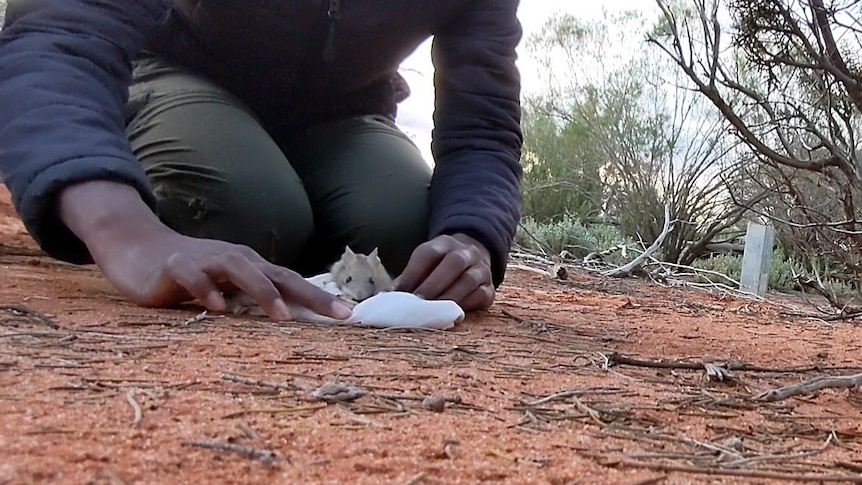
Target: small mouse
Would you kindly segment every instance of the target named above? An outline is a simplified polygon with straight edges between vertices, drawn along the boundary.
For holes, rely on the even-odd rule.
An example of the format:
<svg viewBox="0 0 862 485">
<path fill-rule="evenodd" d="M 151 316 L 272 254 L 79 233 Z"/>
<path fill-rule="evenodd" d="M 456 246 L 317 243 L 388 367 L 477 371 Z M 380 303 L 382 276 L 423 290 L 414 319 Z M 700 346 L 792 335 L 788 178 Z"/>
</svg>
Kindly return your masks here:
<svg viewBox="0 0 862 485">
<path fill-rule="evenodd" d="M 331 266 L 330 272 L 333 281 L 343 293 L 342 297 L 358 302 L 362 301 L 381 292 L 394 290 L 393 281 L 378 256 L 378 251 L 377 247 L 369 255 L 357 254 L 347 245 L 341 258 Z"/>
<path fill-rule="evenodd" d="M 332 265 L 329 273 L 307 279 L 312 283 L 340 296 L 351 304 L 355 304 L 384 291 L 391 291 L 395 288 L 392 279 L 380 261 L 377 248 L 367 255 L 354 253 L 347 245 L 341 258 Z M 232 313 L 239 315 L 244 314 L 254 316 L 266 316 L 265 312 L 250 296 L 240 291 L 226 298 L 228 307 Z M 296 311 L 303 311 L 299 308 L 292 308 Z"/>
</svg>

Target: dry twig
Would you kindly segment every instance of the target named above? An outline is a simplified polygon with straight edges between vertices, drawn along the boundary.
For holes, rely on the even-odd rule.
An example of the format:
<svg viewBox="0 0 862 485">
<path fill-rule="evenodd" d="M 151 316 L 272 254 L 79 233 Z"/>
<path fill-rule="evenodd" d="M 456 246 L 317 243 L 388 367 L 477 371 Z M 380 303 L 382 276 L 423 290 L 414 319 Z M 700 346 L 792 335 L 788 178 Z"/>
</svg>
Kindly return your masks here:
<svg viewBox="0 0 862 485">
<path fill-rule="evenodd" d="M 624 458 L 618 461 L 610 461 L 607 466 L 626 468 L 635 468 L 655 470 L 665 472 L 672 472 L 714 476 L 727 476 L 781 480 L 796 482 L 829 482 L 862 483 L 862 475 L 825 475 L 775 472 L 752 470 L 709 468 L 661 463 L 648 462 Z"/>
<path fill-rule="evenodd" d="M 132 408 L 134 413 L 134 417 L 132 422 L 132 426 L 137 426 L 141 422 L 142 418 L 142 409 L 135 399 L 135 389 L 130 389 L 125 396 L 126 400 Z"/>
<path fill-rule="evenodd" d="M 836 433 L 832 430 L 823 445 L 816 449 L 793 454 L 765 455 L 739 459 L 731 462 L 726 462 L 721 465 L 727 468 L 735 468 L 750 464 L 750 463 L 771 461 L 786 462 L 792 460 L 797 460 L 803 458 L 808 458 L 826 451 L 833 441 L 837 439 Z"/>
<path fill-rule="evenodd" d="M 406 485 L 416 485 L 422 482 L 426 476 L 426 472 L 420 472 L 414 476 L 409 480 L 404 484 Z"/>
<path fill-rule="evenodd" d="M 18 316 L 29 317 L 42 323 L 54 330 L 58 330 L 60 327 L 58 323 L 50 316 L 41 312 L 32 309 L 24 305 L 0 305 L 0 311 L 4 311 L 10 313 L 14 316 Z"/>
<path fill-rule="evenodd" d="M 603 276 L 616 277 L 620 277 L 629 275 L 646 261 L 660 248 L 666 237 L 670 232 L 674 224 L 670 219 L 670 205 L 665 205 L 665 219 L 663 229 L 651 246 L 633 260 L 622 267 L 616 268 L 602 272 Z"/>
<path fill-rule="evenodd" d="M 260 449 L 229 443 L 210 441 L 188 441 L 183 443 L 184 445 L 197 447 L 214 450 L 232 452 L 244 455 L 261 461 L 266 464 L 270 464 L 274 462 L 283 460 L 273 451 Z"/>
<path fill-rule="evenodd" d="M 283 390 L 300 391 L 305 389 L 295 384 L 289 383 L 285 384 L 250 378 L 233 374 L 223 373 L 222 375 L 222 379 L 233 382 L 254 386 L 274 389 L 279 390 Z"/>
<path fill-rule="evenodd" d="M 646 360 L 638 359 L 630 357 L 614 352 L 607 356 L 607 364 L 609 367 L 615 365 L 626 365 L 638 367 L 666 369 L 672 369 L 703 370 L 705 366 L 704 362 L 678 361 Z M 754 365 L 742 362 L 735 362 L 729 361 L 724 363 L 723 367 L 731 371 L 740 371 L 783 374 L 808 372 L 830 370 L 848 369 L 849 367 L 838 366 L 834 367 L 830 367 L 819 365 L 792 367 L 767 367 Z M 715 365 L 718 361 L 712 360 L 711 364 Z M 853 367 L 855 370 L 859 367 Z"/>
<path fill-rule="evenodd" d="M 810 393 L 829 388 L 841 389 L 842 388 L 852 388 L 858 386 L 862 381 L 862 373 L 848 376 L 826 377 L 819 377 L 807 380 L 801 383 L 787 386 L 762 392 L 754 396 L 754 400 L 759 400 L 772 402 L 786 399 L 798 395 Z"/>
</svg>

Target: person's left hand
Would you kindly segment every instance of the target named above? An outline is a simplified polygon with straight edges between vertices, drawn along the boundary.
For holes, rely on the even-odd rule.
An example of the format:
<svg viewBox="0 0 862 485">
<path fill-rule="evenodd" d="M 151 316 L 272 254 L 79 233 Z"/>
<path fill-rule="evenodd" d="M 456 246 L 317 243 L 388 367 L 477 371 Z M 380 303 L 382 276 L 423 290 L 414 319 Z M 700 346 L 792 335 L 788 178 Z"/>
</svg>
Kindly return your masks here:
<svg viewBox="0 0 862 485">
<path fill-rule="evenodd" d="M 404 271 L 395 280 L 395 290 L 411 292 L 427 300 L 452 300 L 459 304 L 465 311 L 488 309 L 494 301 L 495 289 L 493 285 L 489 250 L 477 240 L 464 234 L 439 236 L 419 246 L 414 251 Z"/>
</svg>

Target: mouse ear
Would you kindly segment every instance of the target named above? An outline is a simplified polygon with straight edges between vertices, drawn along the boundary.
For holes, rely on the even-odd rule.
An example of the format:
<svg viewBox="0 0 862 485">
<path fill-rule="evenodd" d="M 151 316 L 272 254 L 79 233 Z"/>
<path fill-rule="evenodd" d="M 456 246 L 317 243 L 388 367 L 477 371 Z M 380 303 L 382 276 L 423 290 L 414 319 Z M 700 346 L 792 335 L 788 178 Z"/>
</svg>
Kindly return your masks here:
<svg viewBox="0 0 862 485">
<path fill-rule="evenodd" d="M 343 254 L 343 258 L 350 261 L 355 261 L 356 259 L 356 255 L 349 246 L 350 245 L 347 245 Z"/>
<path fill-rule="evenodd" d="M 378 256 L 378 249 L 376 246 L 373 250 L 368 256 L 373 258 L 377 258 Z"/>
</svg>

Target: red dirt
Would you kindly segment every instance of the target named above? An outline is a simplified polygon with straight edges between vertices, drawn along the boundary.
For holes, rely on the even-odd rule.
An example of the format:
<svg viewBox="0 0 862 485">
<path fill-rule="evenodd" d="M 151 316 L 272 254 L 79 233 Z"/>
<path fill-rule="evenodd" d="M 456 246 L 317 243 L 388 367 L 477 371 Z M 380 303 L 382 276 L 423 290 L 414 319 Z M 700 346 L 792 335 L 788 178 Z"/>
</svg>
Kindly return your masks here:
<svg viewBox="0 0 862 485">
<path fill-rule="evenodd" d="M 406 484 L 505 483 L 592 484 L 787 483 L 791 481 L 755 477 L 755 472 L 802 475 L 862 477 L 862 400 L 856 390 L 828 389 L 770 403 L 750 399 L 758 392 L 819 376 L 861 373 L 862 330 L 850 322 L 829 323 L 787 315 L 785 306 L 690 288 L 670 288 L 637 280 L 610 279 L 575 271 L 566 282 L 513 268 L 491 311 L 473 316 L 447 332 L 386 331 L 289 323 L 216 315 L 197 321 L 198 307 L 163 310 L 140 309 L 121 298 L 94 268 L 66 265 L 41 256 L 17 219 L 4 189 L 0 194 L 0 328 L 0 484 L 49 483 L 383 483 Z M 731 381 L 708 380 L 703 369 L 670 369 L 604 364 L 614 352 L 640 360 L 700 362 L 706 357 L 767 367 L 834 366 L 843 368 L 793 372 L 734 371 Z M 333 379 L 363 387 L 369 394 L 349 403 L 326 405 L 310 397 L 310 390 Z M 233 452 L 187 445 L 191 441 L 220 441 L 273 452 L 283 459 L 270 464 Z M 439 413 L 424 409 L 419 400 L 383 398 L 384 394 L 457 396 L 462 400 Z M 232 375 L 298 386 L 302 390 L 274 389 L 225 379 Z M 577 395 L 524 407 L 526 402 L 564 391 Z M 141 407 L 141 420 L 135 425 L 132 401 Z M 731 437 L 742 441 L 739 452 L 728 444 Z M 783 297 L 782 304 L 803 304 Z"/>
</svg>

